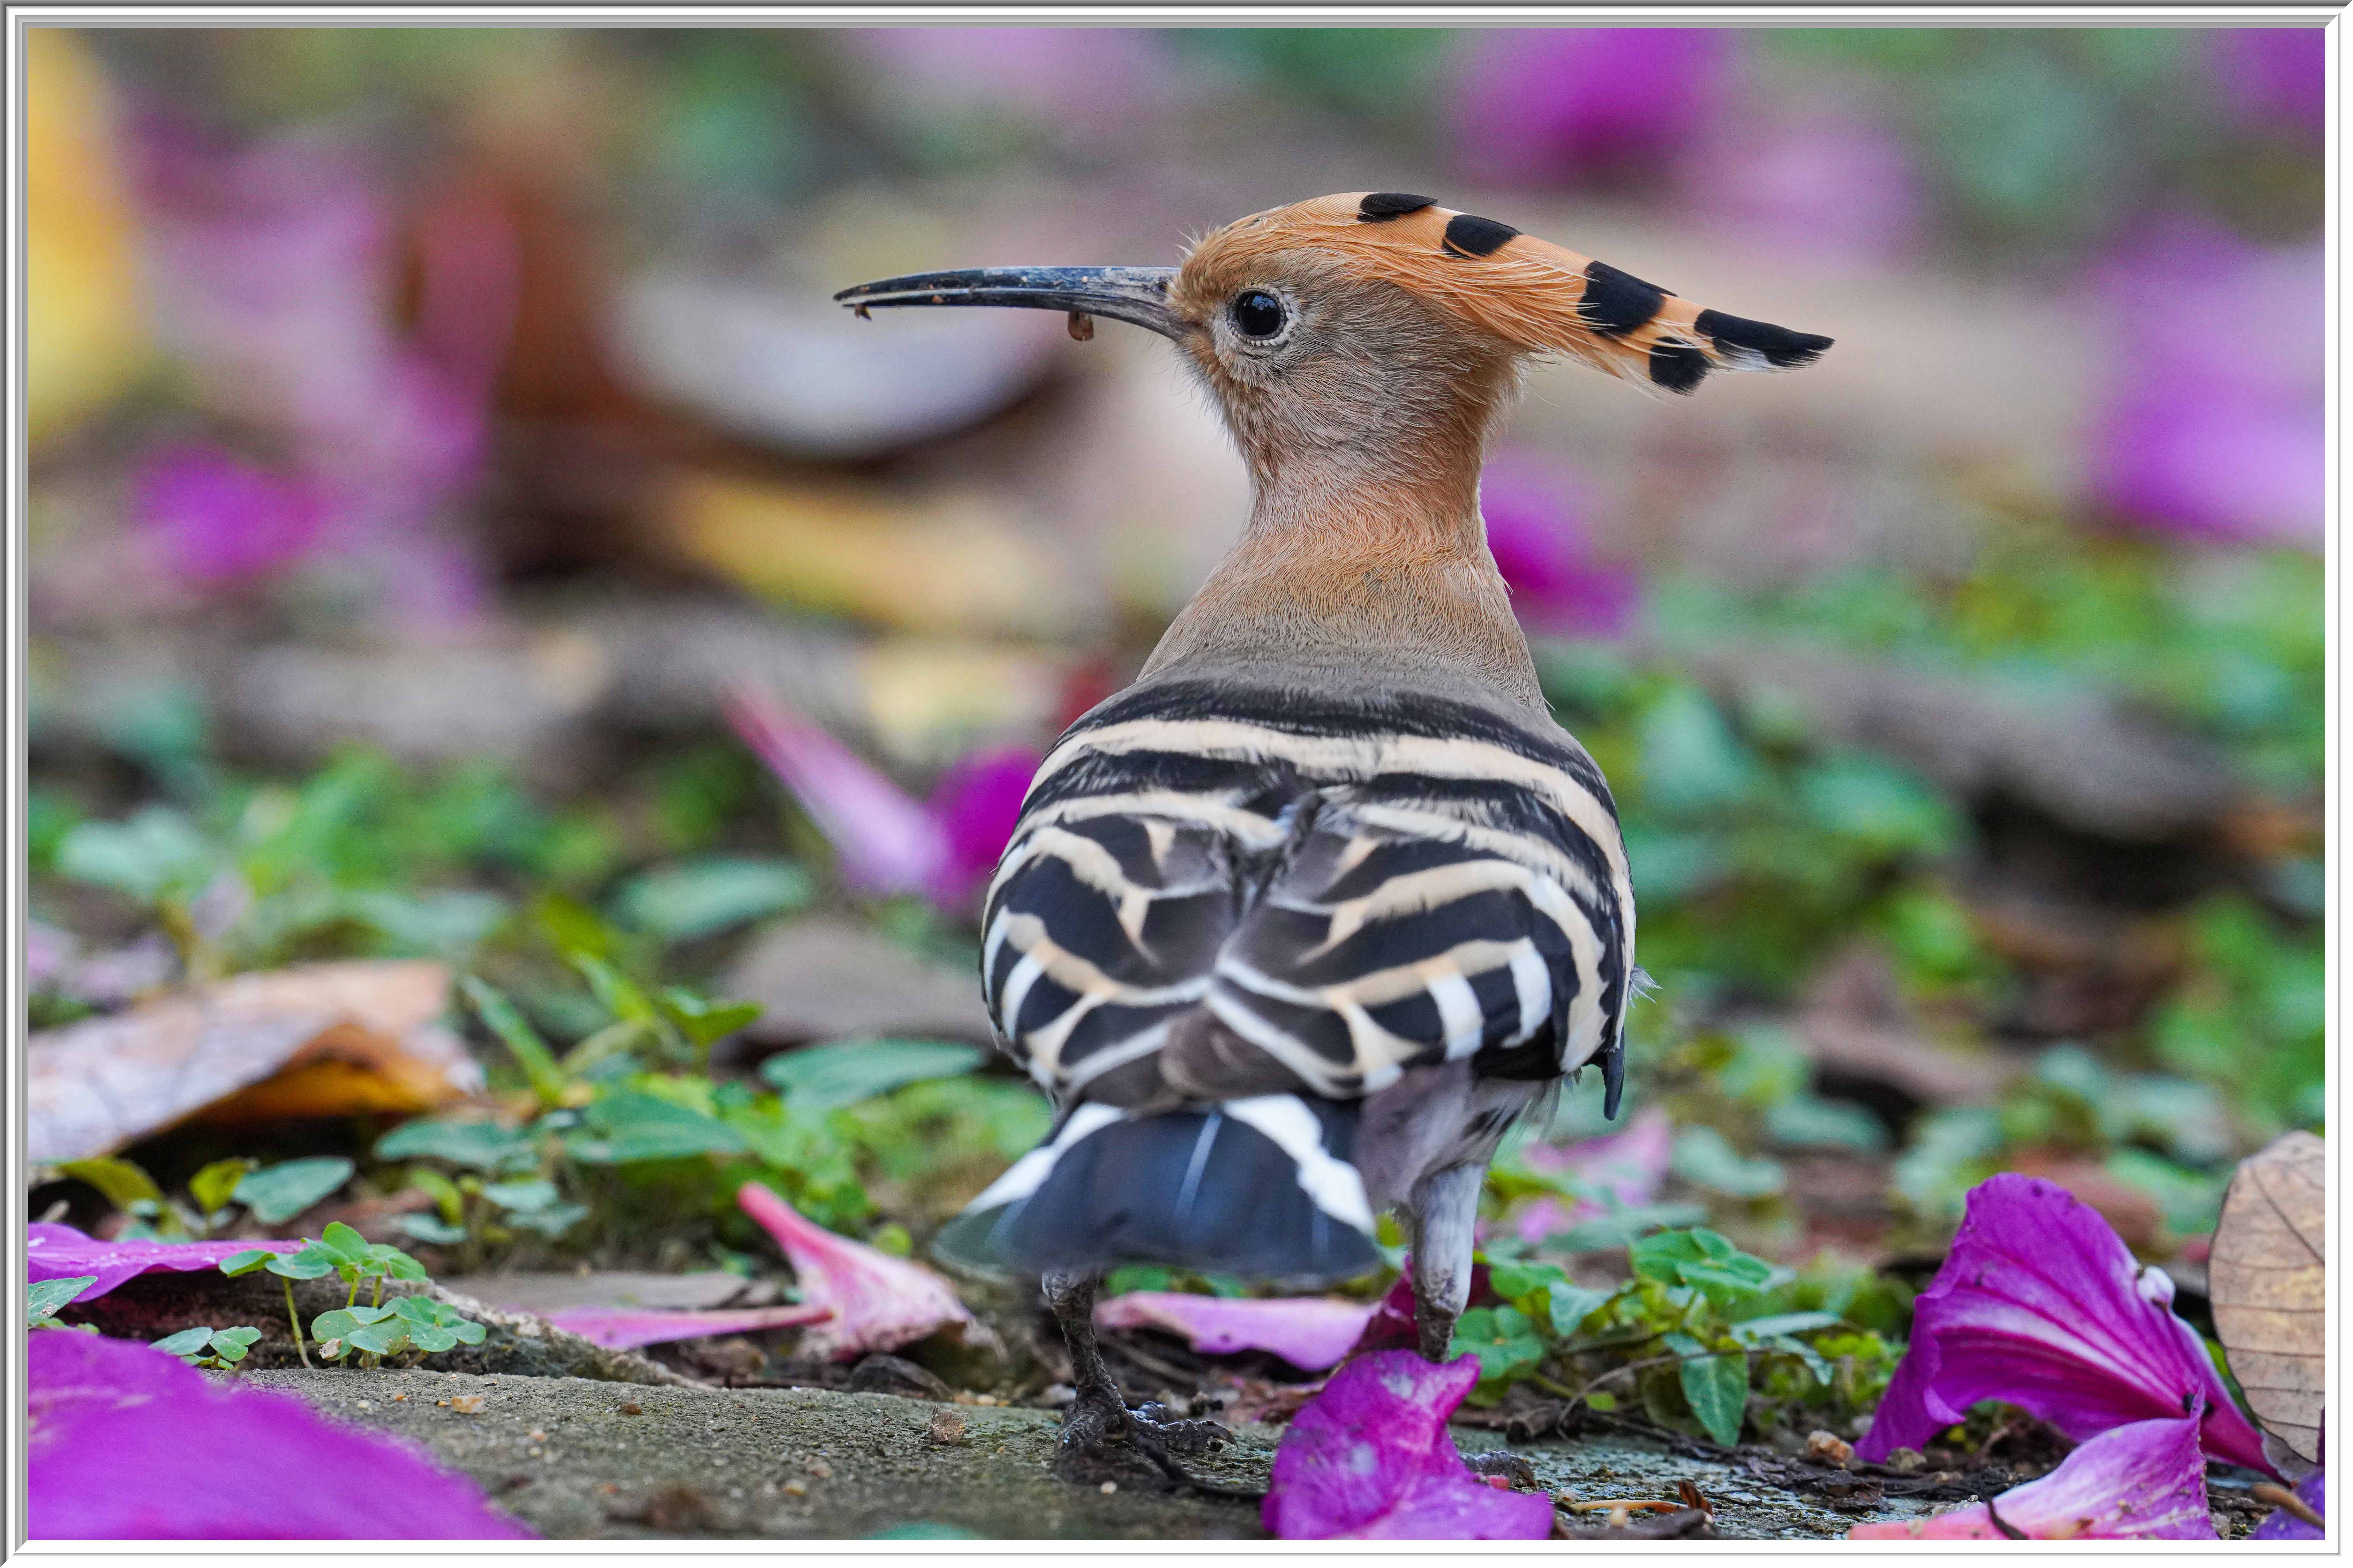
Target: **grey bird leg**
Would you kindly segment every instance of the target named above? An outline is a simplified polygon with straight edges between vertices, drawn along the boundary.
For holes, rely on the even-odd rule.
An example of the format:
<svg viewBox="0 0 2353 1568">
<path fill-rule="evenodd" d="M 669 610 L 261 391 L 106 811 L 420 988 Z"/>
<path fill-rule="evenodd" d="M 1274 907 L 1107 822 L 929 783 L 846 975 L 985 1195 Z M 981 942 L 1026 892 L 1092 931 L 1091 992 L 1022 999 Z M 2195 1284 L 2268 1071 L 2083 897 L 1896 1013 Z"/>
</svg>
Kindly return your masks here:
<svg viewBox="0 0 2353 1568">
<path fill-rule="evenodd" d="M 1412 1265 L 1419 1349 L 1425 1359 L 1436 1363 L 1445 1361 L 1456 1322 L 1467 1306 L 1470 1294 L 1477 1205 L 1484 1173 L 1479 1165 L 1460 1165 L 1425 1177 L 1416 1184 L 1409 1200 L 1414 1233 Z"/>
<path fill-rule="evenodd" d="M 1484 1180 L 1483 1164 L 1457 1166 L 1422 1179 L 1409 1199 L 1414 1219 L 1413 1278 L 1419 1348 L 1422 1357 L 1435 1363 L 1446 1360 L 1457 1321 L 1466 1308 L 1471 1289 L 1478 1201 Z M 1527 1459 L 1509 1450 L 1500 1449 L 1464 1457 L 1464 1464 L 1476 1474 L 1503 1478 L 1517 1485 L 1535 1488 L 1537 1479 Z"/>
<path fill-rule="evenodd" d="M 1092 1317 L 1100 1282 L 1094 1274 L 1059 1272 L 1043 1275 L 1040 1288 L 1069 1346 L 1076 1396 L 1065 1411 L 1055 1470 L 1065 1479 L 1088 1479 L 1077 1472 L 1115 1447 L 1124 1447 L 1147 1460 L 1172 1482 L 1217 1495 L 1254 1498 L 1263 1494 L 1196 1479 L 1177 1466 L 1172 1454 L 1202 1454 L 1222 1446 L 1231 1435 L 1212 1420 L 1165 1420 L 1166 1409 L 1154 1402 L 1130 1410 L 1102 1358 Z"/>
</svg>

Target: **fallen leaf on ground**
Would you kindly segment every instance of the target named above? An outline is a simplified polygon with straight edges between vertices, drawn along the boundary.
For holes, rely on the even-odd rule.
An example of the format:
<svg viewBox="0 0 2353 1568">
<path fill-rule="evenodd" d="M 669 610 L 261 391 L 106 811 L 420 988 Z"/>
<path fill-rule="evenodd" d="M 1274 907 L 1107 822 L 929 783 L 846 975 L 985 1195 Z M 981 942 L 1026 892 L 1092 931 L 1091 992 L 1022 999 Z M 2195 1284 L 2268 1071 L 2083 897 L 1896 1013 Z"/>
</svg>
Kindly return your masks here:
<svg viewBox="0 0 2353 1568">
<path fill-rule="evenodd" d="M 1426 1362 L 1414 1351 L 1367 1354 L 1343 1368 L 1292 1422 L 1275 1456 L 1261 1519 L 1270 1531 L 1286 1540 L 1543 1540 L 1551 1534 L 1554 1514 L 1550 1497 L 1497 1489 L 1472 1473 L 1454 1447 L 1446 1420 L 1478 1382 L 1479 1362 L 1470 1355 L 1442 1365 Z"/>
<path fill-rule="evenodd" d="M 28 1532 L 34 1539 L 518 1539 L 532 1533 L 489 1504 L 470 1479 L 440 1469 L 405 1447 L 327 1420 L 290 1395 L 215 1385 L 202 1373 L 144 1344 L 62 1330 L 33 1332 L 28 1344 Z"/>
<path fill-rule="evenodd" d="M 1360 1338 L 1377 1304 L 1322 1298 L 1230 1299 L 1172 1291 L 1135 1291 L 1104 1299 L 1095 1308 L 1096 1323 L 1106 1329 L 1158 1328 L 1185 1337 L 1196 1350 L 1211 1354 L 1247 1350 L 1265 1350 L 1306 1371 L 1321 1371 L 1338 1363 Z"/>
<path fill-rule="evenodd" d="M 869 1351 L 889 1351 L 949 1329 L 965 1343 L 995 1341 L 991 1332 L 972 1315 L 944 1279 L 924 1268 L 839 1236 L 808 1221 L 769 1187 L 748 1182 L 738 1192 L 739 1205 L 773 1236 L 792 1264 L 806 1306 L 829 1308 L 833 1316 L 814 1325 L 801 1337 L 800 1355 L 845 1361 Z"/>
<path fill-rule="evenodd" d="M 627 1350 L 654 1344 L 816 1323 L 834 1316 L 830 1307 L 803 1304 L 749 1309 L 709 1310 L 658 1310 L 636 1308 L 585 1306 L 564 1309 L 544 1314 L 546 1321 L 608 1349 Z"/>
<path fill-rule="evenodd" d="M 481 1087 L 481 1073 L 455 1037 L 434 1024 L 446 1005 L 450 973 L 439 963 L 354 960 L 242 975 L 123 1013 L 34 1035 L 27 1044 L 27 1155 L 36 1165 L 99 1155 L 199 1114 L 209 1120 L 246 1121 L 377 1112 L 412 1113 L 435 1109 Z"/>
<path fill-rule="evenodd" d="M 2110 1428 L 2081 1444 L 2052 1473 L 1985 1501 L 1919 1519 L 1858 1525 L 1849 1531 L 1850 1540 L 2139 1539 L 2215 1540 L 2209 1507 L 2198 1419 L 2178 1416 L 2136 1422 Z"/>
<path fill-rule="evenodd" d="M 2080 1442 L 2128 1422 L 2174 1420 L 2202 1401 L 2204 1451 L 2219 1459 L 2269 1472 L 2260 1436 L 2240 1414 L 2197 1332 L 2172 1311 L 2173 1284 L 2160 1269 L 2141 1269 L 2111 1227 L 2092 1209 L 2049 1183 L 2004 1173 L 1969 1192 L 1966 1218 L 1936 1278 L 1917 1299 L 1907 1349 L 1855 1454 L 1881 1463 L 1898 1447 L 1923 1448 L 1983 1399 L 2006 1399 Z"/>
<path fill-rule="evenodd" d="M 34 1223 L 27 1226 L 27 1281 L 93 1276 L 95 1282 L 79 1292 L 76 1300 L 88 1300 L 103 1295 L 137 1275 L 155 1271 L 213 1270 L 222 1260 L 239 1253 L 261 1250 L 290 1254 L 300 1251 L 304 1244 L 298 1240 L 240 1239 L 221 1241 L 174 1242 L 149 1240 L 102 1240 L 62 1224 Z"/>
<path fill-rule="evenodd" d="M 978 985 L 970 973 L 926 962 L 871 931 L 842 921 L 814 918 L 787 924 L 760 938 L 719 984 L 723 995 L 761 1004 L 765 1012 L 744 1032 L 754 1041 L 779 1043 L 884 1037 L 945 1038 L 987 1044 L 993 1037 Z"/>
<path fill-rule="evenodd" d="M 2307 1131 L 2288 1133 L 2240 1164 L 2228 1190 L 2208 1260 L 2210 1295 L 2216 1329 L 2229 1362 L 2259 1422 L 2306 1460 L 2317 1460 L 2326 1384 L 2327 1329 L 2325 1312 L 2327 1279 L 2325 1142 Z"/>
</svg>

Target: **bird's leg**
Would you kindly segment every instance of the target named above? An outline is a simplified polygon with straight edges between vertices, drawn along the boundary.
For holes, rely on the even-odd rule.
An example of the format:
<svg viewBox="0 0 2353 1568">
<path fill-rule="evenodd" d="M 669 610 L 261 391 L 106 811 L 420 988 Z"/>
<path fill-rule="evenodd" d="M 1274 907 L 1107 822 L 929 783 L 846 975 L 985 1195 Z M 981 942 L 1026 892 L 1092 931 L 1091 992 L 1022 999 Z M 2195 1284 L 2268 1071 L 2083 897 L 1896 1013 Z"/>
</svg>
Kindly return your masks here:
<svg viewBox="0 0 2353 1568">
<path fill-rule="evenodd" d="M 1477 1206 L 1485 1173 L 1482 1165 L 1462 1165 L 1428 1176 L 1416 1185 L 1409 1201 L 1414 1223 L 1412 1266 L 1418 1340 L 1420 1355 L 1434 1363 L 1446 1361 L 1457 1321 L 1468 1305 L 1472 1274 Z M 1507 1449 L 1463 1457 L 1473 1473 L 1502 1478 L 1515 1484 L 1534 1487 L 1537 1480 L 1526 1458 Z"/>
<path fill-rule="evenodd" d="M 1456 1322 L 1467 1306 L 1471 1288 L 1477 1205 L 1484 1172 L 1477 1165 L 1461 1165 L 1425 1177 L 1416 1184 L 1409 1199 L 1414 1232 L 1412 1268 L 1419 1348 L 1424 1358 L 1435 1363 L 1446 1360 Z"/>
<path fill-rule="evenodd" d="M 1067 1479 L 1085 1479 L 1072 1474 L 1118 1445 L 1144 1458 L 1172 1481 L 1220 1494 L 1232 1489 L 1190 1478 L 1175 1461 L 1173 1454 L 1200 1454 L 1220 1446 L 1231 1436 L 1214 1421 L 1164 1419 L 1164 1407 L 1149 1403 L 1133 1411 L 1126 1405 L 1102 1357 L 1092 1316 L 1100 1281 L 1092 1273 L 1047 1273 L 1040 1281 L 1045 1299 L 1063 1333 L 1070 1352 L 1075 1397 L 1065 1412 L 1056 1468 Z"/>
</svg>

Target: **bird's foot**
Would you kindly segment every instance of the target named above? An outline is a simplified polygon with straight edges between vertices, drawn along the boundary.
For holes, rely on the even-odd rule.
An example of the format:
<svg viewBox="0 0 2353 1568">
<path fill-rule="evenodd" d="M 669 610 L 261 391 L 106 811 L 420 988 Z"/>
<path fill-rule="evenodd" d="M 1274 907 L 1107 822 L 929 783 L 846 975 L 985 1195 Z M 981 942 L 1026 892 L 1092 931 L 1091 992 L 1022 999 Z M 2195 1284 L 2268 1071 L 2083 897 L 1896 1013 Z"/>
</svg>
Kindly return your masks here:
<svg viewBox="0 0 2353 1568">
<path fill-rule="evenodd" d="M 1262 1493 L 1196 1479 L 1176 1463 L 1176 1455 L 1202 1455 L 1226 1446 L 1232 1434 L 1214 1421 L 1172 1419 L 1164 1405 L 1148 1402 L 1130 1410 L 1111 1387 L 1083 1390 L 1065 1410 L 1055 1472 L 1064 1479 L 1091 1485 L 1105 1479 L 1104 1471 L 1141 1458 L 1172 1484 L 1219 1496 L 1255 1499 Z"/>
<path fill-rule="evenodd" d="M 1538 1481 L 1532 1466 L 1524 1456 L 1509 1450 L 1493 1450 L 1464 1457 L 1464 1463 L 1473 1473 L 1482 1477 L 1502 1479 L 1515 1486 L 1535 1489 Z"/>
</svg>

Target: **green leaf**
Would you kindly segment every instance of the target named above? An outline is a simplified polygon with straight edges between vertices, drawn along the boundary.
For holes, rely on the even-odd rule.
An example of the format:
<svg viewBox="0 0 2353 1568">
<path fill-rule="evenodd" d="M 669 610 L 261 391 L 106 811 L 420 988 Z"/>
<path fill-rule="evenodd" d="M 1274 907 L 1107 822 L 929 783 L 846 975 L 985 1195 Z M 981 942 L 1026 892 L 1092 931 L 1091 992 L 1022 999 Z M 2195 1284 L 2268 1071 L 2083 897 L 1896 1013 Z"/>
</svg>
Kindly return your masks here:
<svg viewBox="0 0 2353 1568">
<path fill-rule="evenodd" d="M 368 1268 L 372 1261 L 372 1247 L 360 1233 L 344 1222 L 337 1221 L 329 1223 L 317 1240 L 311 1244 L 328 1255 L 337 1267 Z"/>
<path fill-rule="evenodd" d="M 1683 1358 L 1679 1366 L 1680 1382 L 1686 1400 L 1708 1436 L 1725 1447 L 1737 1447 L 1750 1377 L 1745 1355 L 1708 1354 L 1697 1340 L 1681 1333 L 1663 1336 L 1668 1348 Z"/>
<path fill-rule="evenodd" d="M 467 1344 L 480 1344 L 487 1338 L 485 1326 L 471 1320 L 460 1318 L 456 1323 L 445 1325 L 459 1342 Z"/>
<path fill-rule="evenodd" d="M 661 1016 L 659 1009 L 643 989 L 604 959 L 584 952 L 571 952 L 565 955 L 574 967 L 582 973 L 600 1005 L 616 1018 L 657 1024 Z"/>
<path fill-rule="evenodd" d="M 338 1266 L 335 1257 L 314 1241 L 306 1243 L 301 1250 L 291 1255 L 271 1253 L 265 1258 L 263 1266 L 269 1272 L 293 1279 L 317 1279 L 335 1271 Z M 248 1255 L 239 1254 L 231 1263 Z"/>
<path fill-rule="evenodd" d="M 247 1174 L 234 1185 L 234 1199 L 246 1205 L 262 1223 L 271 1225 L 282 1224 L 309 1210 L 341 1188 L 355 1172 L 353 1161 L 339 1156 L 324 1156 L 287 1162 Z"/>
<path fill-rule="evenodd" d="M 1561 1339 L 1571 1339 L 1579 1332 L 1584 1321 L 1611 1300 L 1614 1293 L 1591 1289 L 1564 1280 L 1547 1288 L 1546 1307 L 1546 1320 L 1554 1335 Z"/>
<path fill-rule="evenodd" d="M 234 1158 L 214 1162 L 202 1168 L 188 1181 L 189 1192 L 202 1211 L 208 1215 L 215 1214 L 233 1200 L 237 1187 L 244 1177 L 255 1168 L 256 1163 L 250 1159 Z"/>
<path fill-rule="evenodd" d="M 554 1182 L 542 1180 L 484 1184 L 482 1195 L 502 1209 L 523 1212 L 545 1209 L 557 1202 L 560 1195 Z"/>
<path fill-rule="evenodd" d="M 1549 1240 L 1549 1249 L 1571 1253 L 1606 1250 L 1632 1244 L 1646 1232 L 1663 1226 L 1685 1226 L 1706 1216 L 1704 1207 L 1688 1204 L 1659 1204 L 1628 1207 L 1579 1224 Z"/>
<path fill-rule="evenodd" d="M 782 859 L 716 856 L 674 863 L 648 871 L 624 884 L 616 899 L 618 913 L 632 925 L 672 942 L 691 940 L 795 909 L 807 901 L 814 890 L 813 879 L 799 866 Z"/>
<path fill-rule="evenodd" d="M 250 1326 L 237 1326 L 213 1331 L 213 1342 L 216 1347 L 236 1346 L 241 1351 L 253 1345 L 260 1337 L 260 1330 Z"/>
<path fill-rule="evenodd" d="M 392 1279 L 406 1281 L 423 1281 L 430 1278 L 422 1265 L 411 1256 L 389 1244 L 378 1243 L 369 1247 L 369 1268 L 372 1272 L 378 1272 Z"/>
<path fill-rule="evenodd" d="M 536 1097 L 547 1106 L 559 1104 L 569 1081 L 552 1050 L 504 994 L 478 976 L 467 975 L 460 980 L 460 988 L 486 1026 L 506 1045 L 523 1069 Z"/>
<path fill-rule="evenodd" d="M 133 1204 L 142 1201 L 161 1205 L 164 1195 L 153 1181 L 138 1164 L 114 1158 L 95 1158 L 58 1163 L 56 1168 L 61 1174 L 77 1179 L 95 1188 L 118 1209 L 129 1211 Z"/>
<path fill-rule="evenodd" d="M 1745 1320 L 1730 1325 L 1729 1331 L 1735 1337 L 1746 1341 L 1757 1341 L 1832 1327 L 1841 1321 L 1836 1314 L 1824 1311 L 1798 1311 Z"/>
<path fill-rule="evenodd" d="M 535 1167 L 538 1158 L 528 1137 L 492 1121 L 420 1119 L 405 1123 L 378 1140 L 374 1152 L 378 1159 L 431 1158 L 484 1172 L 510 1172 Z"/>
<path fill-rule="evenodd" d="M 409 1186 L 426 1193 L 432 1198 L 441 1219 L 451 1225 L 461 1223 L 463 1216 L 463 1194 L 455 1183 L 442 1173 L 426 1167 L 417 1167 L 409 1172 Z"/>
<path fill-rule="evenodd" d="M 207 1327 L 195 1327 L 171 1335 L 153 1342 L 153 1348 L 171 1355 L 192 1358 L 204 1352 L 213 1342 L 214 1331 Z"/>
<path fill-rule="evenodd" d="M 1522 1262 L 1493 1263 L 1490 1269 L 1490 1283 L 1497 1295 L 1514 1302 L 1539 1289 L 1567 1282 L 1565 1271 L 1552 1264 Z"/>
<path fill-rule="evenodd" d="M 986 1061 L 986 1053 L 975 1047 L 953 1043 L 900 1039 L 875 1039 L 805 1047 L 771 1057 L 761 1067 L 761 1075 L 797 1110 L 818 1112 L 851 1105 L 913 1082 L 960 1076 L 973 1071 Z"/>
<path fill-rule="evenodd" d="M 429 1353 L 443 1352 L 452 1348 L 459 1342 L 456 1334 L 448 1329 L 434 1325 L 410 1325 L 406 1337 L 417 1348 Z"/>
<path fill-rule="evenodd" d="M 435 1216 L 413 1214 L 401 1216 L 396 1225 L 403 1234 L 421 1242 L 443 1246 L 451 1246 L 464 1241 L 468 1233 L 463 1226 L 446 1222 Z"/>
<path fill-rule="evenodd" d="M 1755 1198 L 1782 1191 L 1788 1178 L 1783 1165 L 1767 1157 L 1743 1157 L 1719 1131 L 1702 1124 L 1684 1129 L 1675 1139 L 1672 1161 L 1674 1173 L 1691 1184 L 1736 1197 Z"/>
<path fill-rule="evenodd" d="M 183 813 L 155 805 L 142 809 L 123 823 L 83 822 L 69 829 L 57 847 L 54 862 L 58 874 L 67 879 L 117 889 L 142 902 L 154 903 L 169 896 L 191 896 L 210 881 L 218 863 L 214 848 Z"/>
<path fill-rule="evenodd" d="M 505 1224 L 516 1228 L 532 1231 L 553 1238 L 563 1235 L 589 1215 L 590 1210 L 586 1205 L 568 1203 L 555 1205 L 544 1209 L 527 1212 L 512 1212 L 504 1216 Z"/>
<path fill-rule="evenodd" d="M 681 988 L 672 987 L 663 991 L 658 1000 L 667 1017 L 701 1050 L 756 1021 L 765 1010 L 764 1005 L 754 1002 L 733 1002 L 706 999 Z"/>
<path fill-rule="evenodd" d="M 269 1249 L 254 1248 L 238 1252 L 222 1260 L 217 1267 L 223 1274 L 232 1277 L 239 1277 L 260 1269 L 272 1259 L 280 1255 Z"/>
<path fill-rule="evenodd" d="M 638 1043 L 659 1041 L 659 1031 L 644 1020 L 622 1020 L 607 1025 L 586 1037 L 565 1053 L 561 1061 L 565 1071 L 576 1076 L 593 1066 L 634 1048 Z"/>
<path fill-rule="evenodd" d="M 586 1110 L 586 1132 L 565 1135 L 565 1146 L 575 1158 L 589 1163 L 618 1163 L 682 1158 L 709 1153 L 741 1153 L 749 1147 L 742 1133 L 716 1119 L 636 1090 L 614 1090 L 599 1097 Z"/>
<path fill-rule="evenodd" d="M 58 1311 L 77 1299 L 79 1294 L 96 1282 L 96 1275 L 39 1281 L 28 1285 L 27 1302 L 30 1319 L 35 1321 L 53 1318 Z"/>
<path fill-rule="evenodd" d="M 344 1342 L 353 1348 L 380 1355 L 396 1353 L 408 1343 L 408 1325 L 397 1319 L 364 1325 L 344 1337 Z"/>
</svg>

